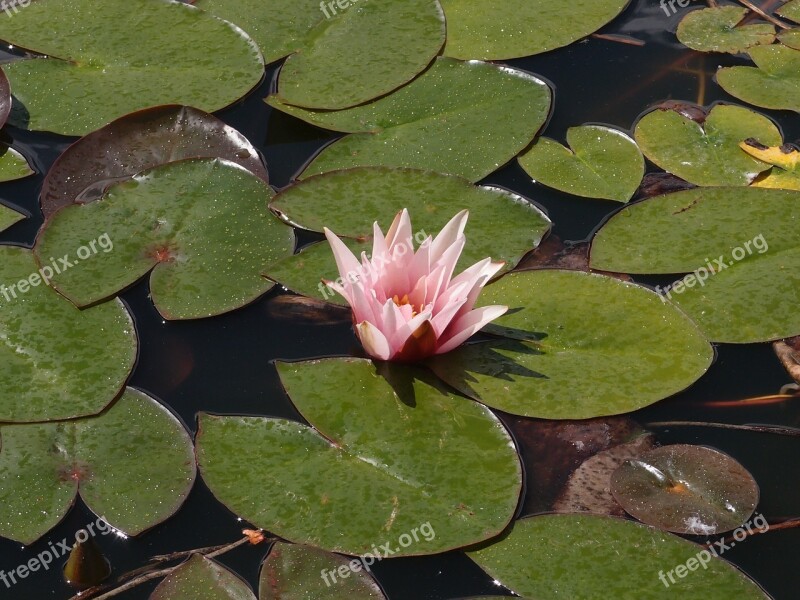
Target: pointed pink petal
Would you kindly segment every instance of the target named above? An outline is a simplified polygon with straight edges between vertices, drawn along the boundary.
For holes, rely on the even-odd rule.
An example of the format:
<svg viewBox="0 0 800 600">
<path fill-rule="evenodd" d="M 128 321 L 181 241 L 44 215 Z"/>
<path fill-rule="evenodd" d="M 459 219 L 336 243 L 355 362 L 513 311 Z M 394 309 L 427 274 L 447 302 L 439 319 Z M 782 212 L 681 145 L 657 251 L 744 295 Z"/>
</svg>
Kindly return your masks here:
<svg viewBox="0 0 800 600">
<path fill-rule="evenodd" d="M 412 236 L 412 230 L 410 218 L 408 211 L 405 208 L 397 214 L 390 227 L 386 235 L 386 242 L 390 252 L 397 243 L 406 243 Z M 413 253 L 413 247 L 408 250 Z"/>
<path fill-rule="evenodd" d="M 437 296 L 443 292 L 446 288 L 450 286 L 450 282 L 457 263 L 466 242 L 466 238 L 462 235 L 457 238 L 452 245 L 445 249 L 436 264 L 444 266 L 444 271 L 441 286 L 437 291 Z"/>
<path fill-rule="evenodd" d="M 455 333 L 441 344 L 437 350 L 436 354 L 442 354 L 450 351 L 466 341 L 488 323 L 501 316 L 508 310 L 508 306 L 502 306 L 494 305 L 476 309 L 465 315 L 460 318 L 451 325 L 451 329 Z"/>
<path fill-rule="evenodd" d="M 466 301 L 466 299 L 464 298 L 448 304 L 430 320 L 437 335 L 437 338 L 442 336 L 453 319 L 458 313 Z"/>
<path fill-rule="evenodd" d="M 431 313 L 427 310 L 413 317 L 409 318 L 403 323 L 397 329 L 390 340 L 390 344 L 392 348 L 397 349 L 402 348 L 409 338 L 425 321 L 429 321 L 431 317 Z M 401 310 L 405 307 L 400 307 Z"/>
<path fill-rule="evenodd" d="M 462 210 L 449 221 L 434 239 L 432 243 L 431 259 L 434 263 L 440 258 L 447 248 L 451 246 L 457 239 L 462 236 L 469 216 L 468 210 Z"/>
<path fill-rule="evenodd" d="M 379 360 L 389 360 L 393 353 L 386 338 L 382 332 L 368 321 L 356 324 L 356 330 L 359 338 L 365 350 L 370 356 Z"/>
<path fill-rule="evenodd" d="M 360 264 L 358 260 L 342 241 L 332 232 L 328 228 L 324 228 L 325 235 L 332 249 L 340 276 L 346 283 L 348 273 L 360 274 Z"/>
</svg>

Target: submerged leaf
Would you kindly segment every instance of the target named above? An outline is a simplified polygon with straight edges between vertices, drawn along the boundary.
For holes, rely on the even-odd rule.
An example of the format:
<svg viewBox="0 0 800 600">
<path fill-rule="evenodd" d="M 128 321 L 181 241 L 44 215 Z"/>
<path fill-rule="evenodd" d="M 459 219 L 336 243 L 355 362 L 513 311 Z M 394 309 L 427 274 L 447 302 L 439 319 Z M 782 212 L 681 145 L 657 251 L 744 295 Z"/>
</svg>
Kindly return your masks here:
<svg viewBox="0 0 800 600">
<path fill-rule="evenodd" d="M 545 82 L 523 71 L 475 61 L 465 62 L 439 57 L 427 71 L 408 85 L 389 95 L 364 105 L 340 111 L 311 111 L 283 104 L 275 95 L 266 99 L 271 106 L 314 125 L 351 134 L 326 147 L 303 171 L 301 179 L 325 172 L 359 166 L 388 166 L 424 169 L 461 176 L 472 181 L 478 181 L 510 160 L 530 143 L 549 115 L 551 104 L 551 91 Z"/>
<path fill-rule="evenodd" d="M 257 600 L 247 583 L 230 570 L 213 560 L 198 554 L 194 554 L 176 569 L 159 584 L 150 596 L 148 600 Z"/>
<path fill-rule="evenodd" d="M 717 6 L 694 11 L 687 14 L 678 25 L 677 36 L 680 42 L 692 49 L 704 52 L 722 52 L 734 54 L 745 51 L 752 46 L 760 44 L 771 44 L 775 39 L 775 29 L 773 25 L 765 23 L 738 26 L 749 12 L 747 8 L 734 6 Z"/>
</svg>

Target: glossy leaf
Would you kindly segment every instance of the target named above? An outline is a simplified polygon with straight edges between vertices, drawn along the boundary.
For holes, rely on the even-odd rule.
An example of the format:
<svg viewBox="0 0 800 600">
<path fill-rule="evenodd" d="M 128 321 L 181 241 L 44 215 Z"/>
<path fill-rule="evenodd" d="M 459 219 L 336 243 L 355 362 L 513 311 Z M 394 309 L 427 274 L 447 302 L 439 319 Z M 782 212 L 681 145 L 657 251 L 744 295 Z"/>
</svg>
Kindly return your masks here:
<svg viewBox="0 0 800 600">
<path fill-rule="evenodd" d="M 466 59 L 503 60 L 541 53 L 568 45 L 595 32 L 619 15 L 628 4 L 629 0 L 595 0 L 567 5 L 546 0 L 507 0 L 501 3 L 490 0 L 441 0 L 447 19 L 448 31 L 445 55 Z"/>
<path fill-rule="evenodd" d="M 364 568 L 364 562 L 311 547 L 277 542 L 272 547 L 261 568 L 259 586 L 259 600 L 387 600 L 375 579 Z"/>
<path fill-rule="evenodd" d="M 394 556 L 434 554 L 487 539 L 499 533 L 513 517 L 521 489 L 521 466 L 510 437 L 497 418 L 486 408 L 424 382 L 425 371 L 388 365 L 380 375 L 371 361 L 359 359 L 332 359 L 277 366 L 291 400 L 312 426 L 276 418 L 200 416 L 196 451 L 203 478 L 216 497 L 240 517 L 289 541 L 353 555 L 377 552 L 374 547 L 387 543 Z"/>
<path fill-rule="evenodd" d="M 747 8 L 734 6 L 717 6 L 688 13 L 679 24 L 677 34 L 679 41 L 691 49 L 704 52 L 721 52 L 734 54 L 742 52 L 755 45 L 772 43 L 775 39 L 775 29 L 773 25 L 765 23 L 738 26 L 749 12 Z"/>
<path fill-rule="evenodd" d="M 768 169 L 770 165 L 745 154 L 738 145 L 750 137 L 766 145 L 782 145 L 782 135 L 776 124 L 766 117 L 743 107 L 719 104 L 713 107 L 702 125 L 673 110 L 655 110 L 642 117 L 635 129 L 635 138 L 646 157 L 663 169 L 694 184 L 703 186 L 748 185 L 762 172 Z"/>
<path fill-rule="evenodd" d="M 460 391 L 490 406 L 513 414 L 548 419 L 580 419 L 631 412 L 686 389 L 707 370 L 713 360 L 713 351 L 692 322 L 681 312 L 648 289 L 605 276 L 575 271 L 541 270 L 511 273 L 485 288 L 479 300 L 480 305 L 508 305 L 508 313 L 494 322 L 491 332 L 508 335 L 515 339 L 467 345 L 429 361 L 430 366 L 439 377 Z"/>
<path fill-rule="evenodd" d="M 12 99 L 11 95 L 10 84 L 7 77 L 2 69 L 0 69 L 0 127 L 4 126 L 6 123 L 10 113 L 12 105 Z"/>
<path fill-rule="evenodd" d="M 3 425 L 0 429 L 1 444 L 0 461 L 0 535 L 29 544 L 54 527 L 70 509 L 78 493 L 86 505 L 111 526 L 129 535 L 136 535 L 169 518 L 182 504 L 194 483 L 195 471 L 191 440 L 183 425 L 164 407 L 143 392 L 129 387 L 113 406 L 99 416 L 57 423 Z"/>
<path fill-rule="evenodd" d="M 644 175 L 645 165 L 643 155 L 633 140 L 621 131 L 603 126 L 587 125 L 568 129 L 567 135 L 568 148 L 549 138 L 541 138 L 524 154 L 519 159 L 520 164 L 534 180 L 547 186 L 578 196 L 626 202 L 634 195 Z"/>
<path fill-rule="evenodd" d="M 547 84 L 530 74 L 514 69 L 478 62 L 467 63 L 439 57 L 427 71 L 408 85 L 389 95 L 364 105 L 341 111 L 310 111 L 282 104 L 274 95 L 267 99 L 268 104 L 314 125 L 351 134 L 326 147 L 303 171 L 302 178 L 329 171 L 360 166 L 388 166 L 424 169 L 461 176 L 472 181 L 478 181 L 510 160 L 530 143 L 549 115 L 552 94 Z M 484 135 L 490 129 L 492 136 Z"/>
<path fill-rule="evenodd" d="M 194 600 L 257 600 L 249 586 L 241 578 L 225 567 L 213 560 L 194 553 L 188 560 L 181 565 L 160 583 L 150 596 L 148 600 L 186 600 L 190 598 Z"/>
<path fill-rule="evenodd" d="M 0 182 L 4 182 L 24 178 L 34 173 L 24 156 L 12 148 L 5 147 L 5 148 L 0 147 Z"/>
<path fill-rule="evenodd" d="M 193 319 L 224 313 L 244 306 L 269 290 L 273 284 L 259 275 L 265 267 L 279 258 L 292 254 L 294 233 L 271 214 L 266 206 L 273 193 L 263 181 L 238 165 L 219 159 L 191 159 L 161 166 L 138 174 L 130 180 L 112 186 L 100 201 L 65 207 L 48 221 L 34 248 L 39 257 L 70 255 L 82 244 L 106 234 L 114 248 L 95 253 L 74 268 L 64 271 L 53 278 L 54 287 L 78 306 L 86 306 L 117 293 L 151 271 L 150 286 L 151 296 L 160 313 L 168 319 Z"/>
<path fill-rule="evenodd" d="M 792 306 L 800 289 L 800 242 L 793 227 L 785 226 L 800 219 L 800 193 L 791 191 L 750 188 L 696 189 L 654 198 L 625 208 L 606 223 L 595 236 L 591 253 L 592 268 L 628 273 L 692 273 L 669 289 L 670 298 L 694 319 L 708 338 L 714 341 L 733 343 L 747 343 L 779 339 L 800 334 L 800 314 L 786 308 Z"/>
<path fill-rule="evenodd" d="M 772 170 L 763 174 L 753 183 L 753 187 L 762 187 L 778 189 L 787 189 L 800 191 L 800 150 L 788 145 L 777 147 L 768 147 L 755 143 L 752 139 L 741 143 L 740 147 L 747 153 L 757 159 L 775 166 Z"/>
<path fill-rule="evenodd" d="M 784 109 L 800 112 L 800 50 L 780 45 L 755 46 L 747 52 L 757 66 L 737 66 L 722 68 L 717 72 L 717 81 L 724 90 L 737 98 L 754 105 L 774 109 Z"/>
<path fill-rule="evenodd" d="M 793 29 L 781 31 L 778 35 L 778 40 L 784 45 L 797 50 L 800 50 L 800 26 Z"/>
<path fill-rule="evenodd" d="M 46 218 L 64 206 L 73 203 L 85 203 L 99 198 L 107 187 L 116 182 L 130 178 L 137 173 L 159 165 L 191 158 L 222 158 L 238 164 L 268 182 L 267 172 L 256 149 L 243 135 L 214 116 L 192 107 L 171 105 L 150 108 L 127 115 L 80 139 L 59 156 L 45 177 L 40 197 L 40 204 Z"/>
<path fill-rule="evenodd" d="M 41 273 L 32 253 L 27 249 L 9 246 L 0 246 L 0 263 L 0 329 L 3 343 L 0 347 L 0 421 L 41 421 L 79 417 L 99 412 L 119 393 L 134 365 L 137 353 L 137 337 L 131 318 L 123 304 L 116 300 L 81 312 L 43 283 L 42 277 L 53 273 L 53 264 L 60 265 L 58 260 L 42 262 Z"/>
<path fill-rule="evenodd" d="M 758 585 L 729 563 L 713 556 L 703 547 L 653 528 L 617 518 L 592 515 L 541 515 L 516 522 L 509 535 L 497 543 L 467 554 L 494 579 L 523 597 L 538 600 L 554 600 L 564 598 L 633 598 L 655 600 L 718 598 L 754 599 L 765 600 L 770 598 Z M 684 567 L 684 577 L 677 577 L 674 571 L 680 564 Z M 704 564 L 700 567 L 698 553 L 702 553 Z M 672 571 L 672 581 L 666 578 Z"/>
<path fill-rule="evenodd" d="M 682 444 L 677 444 L 654 449 L 622 464 L 612 475 L 610 488 L 615 498 L 628 513 L 644 523 L 672 532 L 698 535 L 713 535 L 732 530 L 744 524 L 752 516 L 759 499 L 759 488 L 751 474 L 739 463 L 728 455 L 711 448 Z"/>
<path fill-rule="evenodd" d="M 194 106 L 207 111 L 219 110 L 236 101 L 255 87 L 263 76 L 263 60 L 254 42 L 239 29 L 187 4 L 162 0 L 105 0 L 101 11 L 93 0 L 37 0 L 15 12 L 12 18 L 0 19 L 0 39 L 46 56 L 17 61 L 3 66 L 16 99 L 29 115 L 29 122 L 24 124 L 29 129 L 51 131 L 67 135 L 82 135 L 96 129 L 125 114 L 150 106 L 175 103 Z"/>
<path fill-rule="evenodd" d="M 13 225 L 27 218 L 28 216 L 4 205 L 0 204 L 0 232 L 4 231 Z"/>
<path fill-rule="evenodd" d="M 790 0 L 775 11 L 777 15 L 778 15 L 796 23 L 800 23 L 800 0 Z"/>
</svg>

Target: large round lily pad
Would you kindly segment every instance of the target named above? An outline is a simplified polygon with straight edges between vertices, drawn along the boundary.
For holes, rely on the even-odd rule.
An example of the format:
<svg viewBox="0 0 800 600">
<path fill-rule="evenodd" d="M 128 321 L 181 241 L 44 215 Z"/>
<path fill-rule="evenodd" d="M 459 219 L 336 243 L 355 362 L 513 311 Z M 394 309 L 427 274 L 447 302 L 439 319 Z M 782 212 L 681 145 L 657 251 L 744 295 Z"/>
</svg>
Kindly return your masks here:
<svg viewBox="0 0 800 600">
<path fill-rule="evenodd" d="M 175 570 L 159 584 L 150 596 L 148 600 L 216 600 L 257 600 L 247 583 L 227 568 L 213 560 L 194 553 L 190 558 Z"/>
<path fill-rule="evenodd" d="M 498 582 L 525 598 L 540 600 L 551 600 L 587 598 L 613 598 L 623 600 L 701 600 L 709 598 L 735 598 L 739 600 L 766 600 L 770 597 L 754 582 L 729 563 L 713 555 L 703 547 L 651 527 L 616 518 L 603 516 L 554 514 L 537 516 L 516 522 L 508 536 L 494 544 L 467 554 Z"/>
<path fill-rule="evenodd" d="M 101 200 L 81 205 L 69 205 L 49 218 L 34 247 L 41 262 L 50 256 L 74 256 L 76 249 L 106 235 L 106 243 L 102 250 L 76 259 L 76 265 L 52 278 L 54 287 L 78 306 L 86 306 L 117 293 L 152 270 L 150 288 L 153 301 L 161 314 L 168 319 L 189 319 L 213 316 L 244 306 L 269 290 L 274 285 L 259 274 L 272 262 L 293 252 L 294 238 L 292 229 L 283 224 L 268 211 L 268 204 L 273 192 L 263 181 L 237 164 L 218 159 L 191 159 L 157 167 L 111 187 Z"/>
<path fill-rule="evenodd" d="M 78 494 L 89 508 L 115 528 L 130 535 L 136 535 L 165 520 L 179 509 L 192 487 L 196 471 L 190 438 L 184 426 L 164 407 L 143 392 L 129 388 L 110 409 L 99 416 L 58 423 L 3 425 L 0 429 L 0 535 L 29 544 L 54 527 L 70 509 Z"/>
<path fill-rule="evenodd" d="M 605 276 L 575 271 L 543 270 L 511 273 L 485 288 L 479 300 L 480 305 L 508 305 L 508 313 L 494 322 L 489 330 L 514 338 L 468 345 L 432 359 L 428 362 L 437 375 L 460 391 L 492 407 L 518 415 L 552 419 L 580 419 L 631 412 L 683 390 L 705 373 L 713 359 L 713 350 L 692 322 L 679 310 L 648 289 Z"/>
<path fill-rule="evenodd" d="M 48 217 L 62 207 L 75 202 L 82 203 L 98 199 L 107 187 L 116 182 L 130 178 L 137 173 L 159 165 L 191 158 L 221 158 L 239 164 L 268 183 L 268 174 L 255 147 L 240 133 L 214 116 L 195 108 L 176 105 L 169 105 L 150 108 L 121 117 L 108 125 L 79 139 L 60 155 L 48 172 L 42 186 L 40 202 L 44 216 Z"/>
<path fill-rule="evenodd" d="M 120 391 L 135 363 L 137 352 L 137 338 L 133 322 L 124 305 L 118 300 L 81 311 L 44 284 L 43 277 L 51 276 L 60 264 L 60 259 L 48 260 L 40 267 L 28 249 L 0 245 L 0 332 L 0 421 L 41 421 L 79 417 L 100 412 Z"/>
<path fill-rule="evenodd" d="M 784 109 L 800 112 L 800 50 L 777 44 L 763 46 L 756 46 L 749 49 L 748 53 L 757 66 L 737 66 L 721 68 L 717 73 L 717 81 L 724 90 L 734 96 L 753 105 L 774 109 Z"/>
<path fill-rule="evenodd" d="M 500 2 L 493 0 L 442 0 L 447 19 L 448 32 L 445 55 L 463 59 L 503 60 L 541 53 L 568 45 L 595 32 L 619 15 L 628 4 L 630 0 L 585 0 L 580 2 L 564 3 L 547 0 L 507 0 Z"/>
<path fill-rule="evenodd" d="M 263 59 L 254 42 L 238 28 L 188 4 L 166 0 L 104 0 L 100 10 L 95 0 L 37 0 L 13 12 L 13 18 L 0 19 L 0 40 L 46 55 L 4 65 L 14 95 L 30 116 L 27 128 L 71 135 L 81 135 L 98 128 L 123 115 L 149 106 L 165 104 L 186 104 L 211 112 L 230 105 L 253 89 L 264 75 Z"/>
<path fill-rule="evenodd" d="M 721 187 L 690 190 L 653 198 L 625 208 L 608 221 L 596 235 L 591 250 L 591 268 L 627 273 L 691 274 L 662 292 L 695 320 L 708 338 L 718 342 L 747 343 L 780 339 L 800 334 L 800 313 L 791 309 L 800 291 L 800 242 L 793 224 L 800 221 L 800 192 L 757 188 L 727 188 Z"/>
<path fill-rule="evenodd" d="M 277 418 L 200 416 L 196 450 L 202 476 L 214 495 L 240 517 L 289 541 L 353 555 L 381 552 L 383 557 L 434 554 L 490 538 L 504 529 L 514 515 L 521 488 L 521 467 L 513 443 L 498 419 L 486 407 L 448 393 L 421 380 L 427 373 L 408 367 L 393 367 L 379 375 L 373 362 L 361 359 L 332 359 L 294 364 L 279 364 L 279 373 L 289 395 L 310 426 Z"/>
<path fill-rule="evenodd" d="M 302 173 L 302 178 L 329 171 L 360 166 L 388 166 L 424 169 L 461 176 L 475 182 L 504 165 L 529 144 L 549 116 L 552 94 L 547 84 L 530 74 L 518 70 L 475 61 L 465 62 L 440 57 L 423 74 L 406 86 L 387 96 L 357 107 L 339 111 L 311 111 L 284 104 L 274 95 L 266 100 L 271 106 L 317 126 L 351 134 L 325 148 Z"/>
<path fill-rule="evenodd" d="M 664 530 L 686 534 L 713 535 L 735 529 L 745 523 L 753 513 L 759 501 L 759 488 L 751 474 L 739 463 L 728 455 L 714 449 L 701 446 L 677 444 L 651 450 L 622 464 L 611 476 L 611 493 L 625 510 L 640 521 Z"/>
<path fill-rule="evenodd" d="M 694 50 L 705 52 L 720 52 L 736 54 L 744 51 L 752 46 L 760 44 L 771 44 L 775 39 L 775 29 L 773 25 L 765 23 L 738 26 L 749 12 L 747 8 L 735 6 L 716 6 L 690 12 L 681 21 L 677 30 L 677 36 L 681 43 Z"/>
<path fill-rule="evenodd" d="M 770 165 L 746 154 L 738 145 L 746 139 L 754 139 L 767 146 L 782 145 L 782 135 L 775 123 L 765 116 L 743 107 L 719 104 L 712 108 L 702 125 L 673 110 L 654 110 L 640 119 L 635 128 L 635 138 L 647 158 L 666 171 L 694 184 L 703 186 L 748 185 L 762 172 L 769 169 Z"/>
</svg>

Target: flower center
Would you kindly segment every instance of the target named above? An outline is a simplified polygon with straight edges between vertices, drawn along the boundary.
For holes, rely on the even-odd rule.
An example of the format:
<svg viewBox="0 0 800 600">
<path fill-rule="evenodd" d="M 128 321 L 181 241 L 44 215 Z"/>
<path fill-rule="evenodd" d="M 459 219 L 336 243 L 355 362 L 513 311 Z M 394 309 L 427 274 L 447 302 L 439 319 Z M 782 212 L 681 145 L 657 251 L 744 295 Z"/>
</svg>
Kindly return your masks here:
<svg viewBox="0 0 800 600">
<path fill-rule="evenodd" d="M 407 293 L 401 298 L 399 298 L 398 295 L 394 295 L 392 299 L 395 304 L 399 307 L 408 305 L 411 306 L 412 312 L 412 317 L 417 315 L 422 309 L 422 307 L 417 307 L 411 304 Z"/>
</svg>

